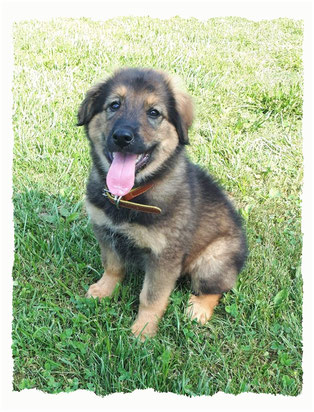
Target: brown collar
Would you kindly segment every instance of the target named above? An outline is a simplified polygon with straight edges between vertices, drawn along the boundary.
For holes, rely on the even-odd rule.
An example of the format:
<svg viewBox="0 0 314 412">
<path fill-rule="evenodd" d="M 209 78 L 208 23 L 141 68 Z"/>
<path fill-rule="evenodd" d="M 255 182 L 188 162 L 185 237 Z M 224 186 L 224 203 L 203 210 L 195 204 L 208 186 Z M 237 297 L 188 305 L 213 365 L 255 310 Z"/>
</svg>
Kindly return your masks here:
<svg viewBox="0 0 314 412">
<path fill-rule="evenodd" d="M 122 207 L 139 211 L 149 213 L 160 214 L 161 210 L 159 207 L 130 202 L 130 200 L 144 193 L 154 186 L 150 183 L 136 188 L 133 188 L 130 192 L 125 195 L 121 197 L 115 196 L 110 193 L 108 189 L 104 189 L 104 196 L 106 196 L 111 203 L 117 206 L 117 208 Z"/>
</svg>

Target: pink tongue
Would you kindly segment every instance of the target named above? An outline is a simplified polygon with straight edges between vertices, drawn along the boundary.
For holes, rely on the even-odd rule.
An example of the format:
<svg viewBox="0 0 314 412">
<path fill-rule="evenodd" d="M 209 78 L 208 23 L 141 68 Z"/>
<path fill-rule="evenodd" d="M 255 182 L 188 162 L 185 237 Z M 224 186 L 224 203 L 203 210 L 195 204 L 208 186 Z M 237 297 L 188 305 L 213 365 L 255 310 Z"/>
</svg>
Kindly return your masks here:
<svg viewBox="0 0 314 412">
<path fill-rule="evenodd" d="M 135 167 L 137 155 L 136 154 L 124 153 L 116 152 L 112 163 L 109 169 L 106 180 L 109 191 L 113 194 L 118 196 L 122 196 L 128 193 L 132 188 L 134 184 L 135 176 Z"/>
</svg>

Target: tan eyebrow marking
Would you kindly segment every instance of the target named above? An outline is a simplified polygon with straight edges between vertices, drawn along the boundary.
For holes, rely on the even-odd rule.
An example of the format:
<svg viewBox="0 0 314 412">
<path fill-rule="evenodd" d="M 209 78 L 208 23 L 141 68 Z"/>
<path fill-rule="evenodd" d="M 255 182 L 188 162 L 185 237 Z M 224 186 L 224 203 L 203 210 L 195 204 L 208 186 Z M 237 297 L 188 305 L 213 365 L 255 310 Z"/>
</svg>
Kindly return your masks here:
<svg viewBox="0 0 314 412">
<path fill-rule="evenodd" d="M 127 93 L 127 89 L 124 85 L 120 85 L 116 87 L 113 91 L 114 94 L 119 96 L 124 98 Z"/>
<path fill-rule="evenodd" d="M 160 103 L 160 99 L 158 98 L 159 97 L 153 94 L 151 94 L 147 96 L 146 101 L 147 102 L 145 102 L 147 106 L 152 106 L 156 105 Z"/>
</svg>

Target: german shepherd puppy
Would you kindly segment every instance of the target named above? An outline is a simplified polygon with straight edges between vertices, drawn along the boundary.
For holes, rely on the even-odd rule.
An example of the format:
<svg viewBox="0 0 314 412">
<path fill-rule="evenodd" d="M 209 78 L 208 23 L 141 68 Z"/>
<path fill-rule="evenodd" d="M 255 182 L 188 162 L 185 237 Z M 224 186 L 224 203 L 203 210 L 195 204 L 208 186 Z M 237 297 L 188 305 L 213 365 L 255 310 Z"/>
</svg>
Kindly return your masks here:
<svg viewBox="0 0 314 412">
<path fill-rule="evenodd" d="M 118 71 L 110 78 L 90 89 L 80 107 L 78 114 L 78 126 L 84 125 L 90 146 L 93 163 L 87 186 L 86 208 L 92 222 L 94 231 L 100 245 L 102 261 L 105 271 L 101 279 L 90 287 L 87 293 L 88 297 L 100 298 L 111 295 L 117 283 L 122 281 L 127 268 L 135 264 L 145 271 L 143 288 L 141 292 L 138 316 L 131 331 L 142 339 L 156 334 L 158 321 L 165 311 L 170 294 L 181 274 L 190 274 L 193 293 L 189 299 L 188 314 L 202 324 L 209 320 L 221 296 L 235 285 L 237 275 L 243 266 L 247 255 L 246 238 L 238 215 L 222 191 L 209 175 L 187 158 L 185 147 L 188 143 L 188 131 L 193 119 L 193 107 L 190 97 L 178 89 L 171 78 L 163 72 L 147 69 L 126 68 Z"/>
</svg>

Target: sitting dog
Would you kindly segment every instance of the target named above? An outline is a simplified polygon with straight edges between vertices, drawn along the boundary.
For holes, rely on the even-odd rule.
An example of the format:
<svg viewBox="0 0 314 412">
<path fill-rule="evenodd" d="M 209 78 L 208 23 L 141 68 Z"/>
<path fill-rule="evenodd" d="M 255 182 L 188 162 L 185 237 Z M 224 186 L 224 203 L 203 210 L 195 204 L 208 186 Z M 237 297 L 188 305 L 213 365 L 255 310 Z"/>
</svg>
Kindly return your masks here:
<svg viewBox="0 0 314 412">
<path fill-rule="evenodd" d="M 173 80 L 165 73 L 149 69 L 126 68 L 118 71 L 111 77 L 90 89 L 80 107 L 78 115 L 78 126 L 84 125 L 90 145 L 90 150 L 93 163 L 87 186 L 86 206 L 101 250 L 101 256 L 105 271 L 101 279 L 90 287 L 87 293 L 88 297 L 100 298 L 111 295 L 117 283 L 123 280 L 127 268 L 135 264 L 145 272 L 144 284 L 141 292 L 138 315 L 131 331 L 142 339 L 156 334 L 158 321 L 164 313 L 171 293 L 179 276 L 186 273 L 190 276 L 193 293 L 190 298 L 188 311 L 191 317 L 203 324 L 209 320 L 222 294 L 234 286 L 238 275 L 245 262 L 247 254 L 246 238 L 238 215 L 222 190 L 213 180 L 211 176 L 187 158 L 185 147 L 188 143 L 188 130 L 193 120 L 193 106 L 189 96 L 177 88 Z"/>
</svg>

